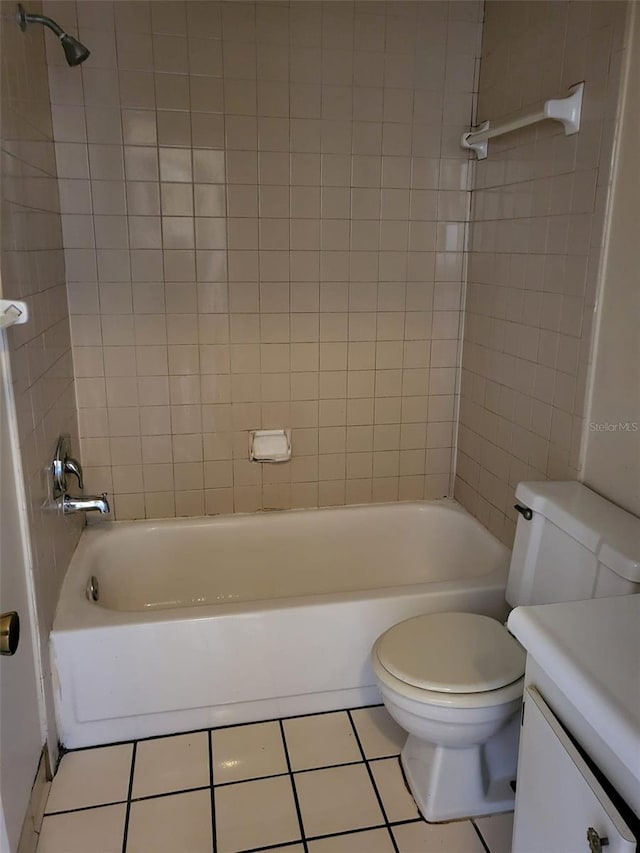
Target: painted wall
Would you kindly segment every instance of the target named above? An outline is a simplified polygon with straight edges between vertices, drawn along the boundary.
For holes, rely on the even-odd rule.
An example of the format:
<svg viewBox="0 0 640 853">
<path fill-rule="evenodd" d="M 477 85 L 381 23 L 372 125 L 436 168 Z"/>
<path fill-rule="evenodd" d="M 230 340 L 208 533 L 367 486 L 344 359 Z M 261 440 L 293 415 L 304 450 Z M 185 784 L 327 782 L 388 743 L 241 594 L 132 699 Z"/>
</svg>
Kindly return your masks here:
<svg viewBox="0 0 640 853">
<path fill-rule="evenodd" d="M 43 28 L 31 28 L 23 35 L 15 22 L 13 5 L 2 3 L 2 83 L 1 148 L 2 163 L 0 232 L 2 289 L 5 298 L 23 299 L 29 304 L 30 318 L 28 324 L 13 327 L 7 331 L 30 528 L 31 553 L 41 639 L 42 660 L 49 715 L 49 730 L 55 743 L 48 648 L 48 636 L 64 575 L 80 534 L 83 517 L 63 517 L 48 509 L 47 473 L 59 433 L 70 432 L 74 446 L 78 448 L 77 419 L 65 279 L 65 268 Z M 33 12 L 41 7 L 33 3 Z"/>
<path fill-rule="evenodd" d="M 633 513 L 640 516 L 640 289 L 638 285 L 638 222 L 640 218 L 640 171 L 637 167 L 637 140 L 640 133 L 640 91 L 637 85 L 640 72 L 640 16 L 635 8 L 628 32 L 626 82 L 621 105 L 619 138 L 608 219 L 607 236 L 602 276 L 603 284 L 599 299 L 599 324 L 594 360 L 593 382 L 585 432 L 584 480 L 586 484 Z"/>
<path fill-rule="evenodd" d="M 566 138 L 559 124 L 547 122 L 489 142 L 489 158 L 476 164 L 473 190 L 455 497 L 508 545 L 516 527 L 512 493 L 518 481 L 536 479 L 578 479 L 585 395 L 605 209 L 610 180 L 610 167 L 622 55 L 626 4 L 618 2 L 486 2 L 477 118 L 495 121 L 537 108 L 545 98 L 563 96 L 573 82 L 586 81 L 581 132 Z"/>
<path fill-rule="evenodd" d="M 48 54 L 83 458 L 89 490 L 112 492 L 118 518 L 170 516 L 444 496 L 450 494 L 460 337 L 464 230 L 468 207 L 468 161 L 458 142 L 471 117 L 482 13 L 481 3 L 373 3 L 52 2 L 45 8 L 92 48 L 92 56 L 78 74 L 68 75 L 58 49 Z M 248 462 L 248 429 L 291 427 L 295 459 L 288 465 L 262 467 Z"/>
</svg>

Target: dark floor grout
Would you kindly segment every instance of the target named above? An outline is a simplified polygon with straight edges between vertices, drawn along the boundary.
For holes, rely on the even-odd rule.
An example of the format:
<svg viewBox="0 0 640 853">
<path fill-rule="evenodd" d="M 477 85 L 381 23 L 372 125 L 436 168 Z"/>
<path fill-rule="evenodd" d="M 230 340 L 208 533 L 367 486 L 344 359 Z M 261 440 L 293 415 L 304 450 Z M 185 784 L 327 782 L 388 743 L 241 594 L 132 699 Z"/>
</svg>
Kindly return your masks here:
<svg viewBox="0 0 640 853">
<path fill-rule="evenodd" d="M 204 790 L 231 787 L 247 783 L 298 775 L 323 770 L 328 770 L 367 763 L 361 760 L 298 770 L 289 770 L 277 773 L 245 778 L 226 782 L 216 783 L 210 781 L 209 785 L 202 785 L 189 788 L 181 788 L 137 797 L 129 796 L 125 799 L 113 801 L 71 809 L 65 809 L 52 812 L 45 812 L 46 816 L 59 815 L 77 811 L 85 811 L 95 808 L 100 808 L 115 805 L 138 802 L 170 796 L 191 793 Z M 390 760 L 398 756 L 391 756 L 383 760 Z M 213 777 L 212 771 L 209 778 Z"/>
<path fill-rule="evenodd" d="M 126 853 L 126 849 L 128 841 L 129 821 L 130 817 L 132 794 L 136 755 L 137 751 L 137 744 L 134 742 L 132 752 L 129 783 L 128 790 L 124 825 L 123 838 L 122 853 Z"/>
<path fill-rule="evenodd" d="M 295 839 L 297 840 L 274 844 L 265 847 L 249 848 L 238 852 L 241 853 L 267 853 L 271 850 L 278 850 L 282 848 L 293 847 L 297 845 L 304 846 L 304 843 L 302 839 Z"/>
<path fill-rule="evenodd" d="M 351 725 L 357 744 L 366 767 L 367 772 L 385 822 L 389 837 L 393 846 L 395 853 L 400 853 L 389 824 L 389 820 L 383 802 L 381 795 L 375 782 L 374 776 L 370 766 L 354 720 L 350 710 L 347 710 L 347 715 Z"/>
<path fill-rule="evenodd" d="M 297 840 L 260 847 L 243 849 L 238 853 L 261 853 L 282 847 L 286 847 L 303 844 L 304 841 L 311 842 L 340 837 L 348 835 L 355 835 L 371 831 L 388 829 L 389 831 L 394 827 L 424 822 L 421 818 L 409 819 L 411 820 L 397 821 L 389 824 L 381 823 L 353 829 L 343 830 L 337 832 L 308 836 Z"/>
<path fill-rule="evenodd" d="M 77 812 L 82 812 L 109 807 L 117 805 L 127 805 L 128 800 L 124 799 L 121 800 L 111 801 L 104 803 L 99 803 L 94 805 L 82 806 L 77 808 L 65 809 L 44 813 L 43 817 L 51 817 L 69 814 Z"/>
<path fill-rule="evenodd" d="M 490 849 L 487 844 L 481 832 L 474 819 L 471 819 L 470 821 L 475 831 L 478 836 L 483 847 L 486 853 L 491 853 Z"/>
<path fill-rule="evenodd" d="M 289 751 L 282 718 L 279 722 L 280 733 L 284 750 L 288 771 L 290 778 L 299 827 L 303 846 L 305 853 L 308 853 L 308 847 L 305 837 L 304 826 L 298 794 L 289 754 Z"/>
<path fill-rule="evenodd" d="M 210 794 L 211 812 L 212 846 L 213 853 L 216 853 L 217 849 L 217 839 L 216 816 L 215 798 L 214 781 L 213 777 L 214 769 L 213 746 L 211 732 L 208 732 L 208 747 L 209 769 Z"/>
</svg>

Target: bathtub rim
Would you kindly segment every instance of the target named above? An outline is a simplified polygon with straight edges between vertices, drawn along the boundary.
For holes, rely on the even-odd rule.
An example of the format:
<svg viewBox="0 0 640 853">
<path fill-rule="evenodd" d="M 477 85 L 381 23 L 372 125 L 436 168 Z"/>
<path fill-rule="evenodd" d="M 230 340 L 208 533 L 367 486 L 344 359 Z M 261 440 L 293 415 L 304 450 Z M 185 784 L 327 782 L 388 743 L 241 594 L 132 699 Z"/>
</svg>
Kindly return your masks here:
<svg viewBox="0 0 640 853">
<path fill-rule="evenodd" d="M 52 627 L 52 634 L 73 632 L 135 624 L 160 624 L 177 621 L 200 621 L 212 618 L 229 618 L 258 611 L 267 611 L 359 600 L 363 598 L 374 599 L 415 594 L 428 591 L 446 592 L 462 585 L 506 588 L 510 550 L 452 497 L 434 500 L 407 501 L 271 511 L 191 517 L 113 521 L 93 521 L 85 527 L 64 578 Z M 312 513 L 329 513 L 373 509 L 399 511 L 408 507 L 418 508 L 423 511 L 434 505 L 442 507 L 465 518 L 465 524 L 470 524 L 492 540 L 502 554 L 499 566 L 483 574 L 419 583 L 399 584 L 346 591 L 319 593 L 296 596 L 245 600 L 220 604 L 192 604 L 163 609 L 135 610 L 122 610 L 107 608 L 88 600 L 86 590 L 89 574 L 83 559 L 109 535 L 117 535 L 118 528 L 144 527 L 149 528 L 179 526 L 215 526 L 216 522 L 241 522 L 251 519 L 271 517 L 283 518 Z"/>
</svg>

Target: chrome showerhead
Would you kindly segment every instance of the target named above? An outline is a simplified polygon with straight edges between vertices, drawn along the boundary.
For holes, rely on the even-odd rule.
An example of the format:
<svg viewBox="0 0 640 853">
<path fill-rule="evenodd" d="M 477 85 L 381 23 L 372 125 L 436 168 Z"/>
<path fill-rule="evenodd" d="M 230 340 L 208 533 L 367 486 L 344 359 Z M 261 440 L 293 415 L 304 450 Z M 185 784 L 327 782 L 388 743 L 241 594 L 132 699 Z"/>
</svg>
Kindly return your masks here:
<svg viewBox="0 0 640 853">
<path fill-rule="evenodd" d="M 67 62 L 70 66 L 77 66 L 83 62 L 89 57 L 90 53 L 89 49 L 72 36 L 66 33 L 55 21 L 43 15 L 27 13 L 22 5 L 18 3 L 18 22 L 21 30 L 25 31 L 29 23 L 38 23 L 47 27 L 53 31 L 59 39 L 64 51 Z"/>
</svg>

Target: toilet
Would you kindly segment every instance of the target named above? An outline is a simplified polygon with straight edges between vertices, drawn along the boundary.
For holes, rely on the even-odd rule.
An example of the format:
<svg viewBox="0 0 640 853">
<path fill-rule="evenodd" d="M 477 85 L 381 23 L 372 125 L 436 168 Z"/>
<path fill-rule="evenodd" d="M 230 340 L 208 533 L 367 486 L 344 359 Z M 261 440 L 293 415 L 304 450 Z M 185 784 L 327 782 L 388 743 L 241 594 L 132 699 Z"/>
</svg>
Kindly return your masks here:
<svg viewBox="0 0 640 853">
<path fill-rule="evenodd" d="M 490 814 L 513 809 L 517 755 L 526 653 L 500 622 L 482 614 L 445 612 L 421 615 L 396 624 L 378 638 L 372 652 L 372 664 L 384 704 L 395 721 L 409 733 L 400 758 L 406 780 L 424 819 L 435 822 Z M 640 593 L 640 519 L 614 505 L 578 482 L 532 482 L 518 484 L 516 509 L 520 512 L 507 583 L 506 600 L 512 607 Z"/>
</svg>

